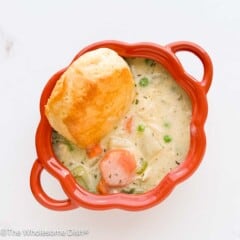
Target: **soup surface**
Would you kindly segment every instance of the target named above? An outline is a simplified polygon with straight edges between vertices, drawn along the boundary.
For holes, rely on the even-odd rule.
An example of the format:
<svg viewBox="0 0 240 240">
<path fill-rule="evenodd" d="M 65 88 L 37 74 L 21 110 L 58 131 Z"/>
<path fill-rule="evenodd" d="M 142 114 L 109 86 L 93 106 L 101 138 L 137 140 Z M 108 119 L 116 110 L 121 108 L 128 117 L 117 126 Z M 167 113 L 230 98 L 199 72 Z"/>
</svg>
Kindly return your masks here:
<svg viewBox="0 0 240 240">
<path fill-rule="evenodd" d="M 69 169 L 79 184 L 90 192 L 98 193 L 98 185 L 101 178 L 101 172 L 99 168 L 99 162 L 106 152 L 115 149 L 125 149 L 132 153 L 135 157 L 137 165 L 136 172 L 132 182 L 126 186 L 111 188 L 110 193 L 116 193 L 120 192 L 129 193 L 142 193 L 152 189 L 162 180 L 165 175 L 184 161 L 188 151 L 190 142 L 190 124 L 192 111 L 190 99 L 183 89 L 177 83 L 163 66 L 149 59 L 139 58 L 128 58 L 127 61 L 134 77 L 136 90 L 136 96 L 128 112 L 111 133 L 106 136 L 101 140 L 100 145 L 102 152 L 97 156 L 89 158 L 87 151 L 76 146 L 60 135 L 56 132 L 53 132 L 52 139 L 54 151 L 59 160 Z"/>
</svg>

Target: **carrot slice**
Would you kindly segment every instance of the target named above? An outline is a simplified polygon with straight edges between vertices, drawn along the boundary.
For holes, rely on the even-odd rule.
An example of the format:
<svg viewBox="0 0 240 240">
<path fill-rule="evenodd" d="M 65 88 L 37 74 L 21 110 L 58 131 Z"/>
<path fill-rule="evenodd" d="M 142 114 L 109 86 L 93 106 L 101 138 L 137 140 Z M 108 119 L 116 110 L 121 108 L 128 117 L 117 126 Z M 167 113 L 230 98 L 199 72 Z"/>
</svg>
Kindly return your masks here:
<svg viewBox="0 0 240 240">
<path fill-rule="evenodd" d="M 136 169 L 136 162 L 134 157 L 129 151 L 121 149 L 114 149 L 116 150 L 112 150 L 108 151 L 100 162 L 100 169 L 102 176 L 102 178 L 107 185 L 111 187 L 122 187 L 127 185 L 132 182 Z"/>
<path fill-rule="evenodd" d="M 95 157 L 101 154 L 102 153 L 102 149 L 100 145 L 101 144 L 97 144 L 95 145 L 94 145 L 86 149 L 88 157 L 91 158 Z"/>
<path fill-rule="evenodd" d="M 130 117 L 126 120 L 125 127 L 125 128 L 129 134 L 132 132 L 133 121 L 133 117 L 132 116 Z"/>
<path fill-rule="evenodd" d="M 99 182 L 99 183 L 97 187 L 98 191 L 102 194 L 108 194 L 109 192 L 109 187 L 108 186 L 102 178 Z"/>
</svg>

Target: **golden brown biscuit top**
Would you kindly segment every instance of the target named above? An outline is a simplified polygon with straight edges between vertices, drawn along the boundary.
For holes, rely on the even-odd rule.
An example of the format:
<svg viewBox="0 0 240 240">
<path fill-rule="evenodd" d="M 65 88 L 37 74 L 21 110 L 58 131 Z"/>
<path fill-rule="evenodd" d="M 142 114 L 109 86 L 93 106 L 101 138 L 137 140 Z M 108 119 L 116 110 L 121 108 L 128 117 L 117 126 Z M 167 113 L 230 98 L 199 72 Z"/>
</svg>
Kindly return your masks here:
<svg viewBox="0 0 240 240">
<path fill-rule="evenodd" d="M 87 52 L 74 61 L 57 82 L 45 107 L 45 112 L 51 126 L 62 135 L 79 146 L 85 148 L 96 144 L 108 133 L 113 129 L 128 110 L 134 97 L 134 81 L 127 63 L 113 50 L 106 48 L 100 48 L 95 50 Z"/>
</svg>

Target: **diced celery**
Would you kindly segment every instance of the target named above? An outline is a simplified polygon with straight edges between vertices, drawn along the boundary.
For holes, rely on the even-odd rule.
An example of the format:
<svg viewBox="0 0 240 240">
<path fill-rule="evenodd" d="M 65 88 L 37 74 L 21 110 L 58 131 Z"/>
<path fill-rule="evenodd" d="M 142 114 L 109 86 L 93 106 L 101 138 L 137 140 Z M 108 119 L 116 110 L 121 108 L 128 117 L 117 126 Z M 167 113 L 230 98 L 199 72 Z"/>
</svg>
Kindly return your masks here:
<svg viewBox="0 0 240 240">
<path fill-rule="evenodd" d="M 143 160 L 142 162 L 141 160 L 141 166 L 137 169 L 136 173 L 140 175 L 141 174 L 145 171 L 148 165 L 148 162 Z"/>
</svg>

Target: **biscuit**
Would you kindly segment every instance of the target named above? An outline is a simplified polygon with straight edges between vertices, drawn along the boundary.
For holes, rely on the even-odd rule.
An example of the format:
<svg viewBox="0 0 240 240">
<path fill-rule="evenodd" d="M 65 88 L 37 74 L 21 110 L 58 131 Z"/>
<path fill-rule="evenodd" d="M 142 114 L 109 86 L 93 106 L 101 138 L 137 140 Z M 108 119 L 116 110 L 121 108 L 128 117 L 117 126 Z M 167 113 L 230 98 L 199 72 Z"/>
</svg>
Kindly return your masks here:
<svg viewBox="0 0 240 240">
<path fill-rule="evenodd" d="M 51 126 L 59 133 L 80 147 L 86 148 L 96 144 L 117 125 L 119 121 L 127 112 L 134 98 L 135 92 L 134 80 L 128 65 L 123 58 L 118 55 L 115 51 L 107 48 L 100 48 L 95 50 L 87 52 L 74 61 L 58 80 L 51 94 L 45 107 L 45 114 Z"/>
</svg>

